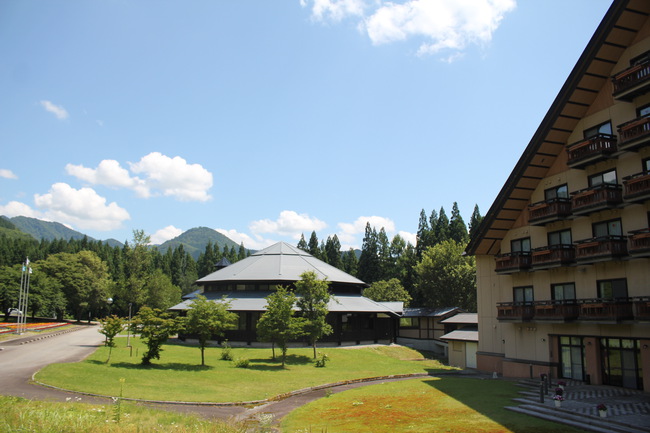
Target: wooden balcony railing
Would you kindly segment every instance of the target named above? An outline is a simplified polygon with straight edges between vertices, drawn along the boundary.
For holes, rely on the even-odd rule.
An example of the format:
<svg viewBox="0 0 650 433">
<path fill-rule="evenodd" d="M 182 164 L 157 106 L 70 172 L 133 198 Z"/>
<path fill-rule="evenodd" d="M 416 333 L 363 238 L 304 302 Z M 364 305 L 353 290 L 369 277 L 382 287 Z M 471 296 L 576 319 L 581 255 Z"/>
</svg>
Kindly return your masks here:
<svg viewBox="0 0 650 433">
<path fill-rule="evenodd" d="M 645 93 L 650 85 L 650 63 L 646 63 L 633 66 L 619 73 L 612 77 L 613 89 L 613 96 L 617 99 L 628 101 L 632 100 L 636 96 L 640 94 Z"/>
<path fill-rule="evenodd" d="M 634 315 L 636 320 L 645 321 L 650 321 L 650 296 L 641 297 L 633 298 L 634 304 Z"/>
<path fill-rule="evenodd" d="M 614 135 L 606 134 L 598 134 L 598 135 L 585 139 L 567 146 L 567 151 L 568 157 L 567 164 L 572 168 L 583 168 L 588 165 L 610 158 L 617 150 L 617 140 Z"/>
<path fill-rule="evenodd" d="M 528 206 L 529 214 L 529 223 L 533 225 L 539 225 L 563 219 L 571 215 L 571 198 L 555 198 L 553 199 L 535 203 Z"/>
<path fill-rule="evenodd" d="M 508 253 L 495 256 L 496 264 L 496 273 L 513 273 L 528 270 L 531 265 L 531 252 L 516 252 L 512 253 Z"/>
<path fill-rule="evenodd" d="M 526 321 L 530 321 L 534 316 L 534 307 L 532 302 L 529 303 L 501 302 L 497 304 L 497 320 Z"/>
<path fill-rule="evenodd" d="M 619 150 L 635 150 L 644 145 L 650 144 L 650 116 L 644 116 L 625 123 L 618 126 L 618 130 L 620 141 L 618 145 Z"/>
<path fill-rule="evenodd" d="M 502 321 L 522 322 L 553 321 L 567 322 L 572 321 L 593 321 L 616 322 L 627 320 L 650 321 L 650 296 L 642 297 L 609 299 L 597 298 L 569 300 L 549 300 L 525 302 L 497 302 L 497 320 Z"/>
<path fill-rule="evenodd" d="M 635 256 L 650 256 L 650 228 L 645 228 L 647 229 L 643 229 L 629 232 L 629 254 Z"/>
<path fill-rule="evenodd" d="M 627 256 L 627 241 L 625 236 L 603 236 L 579 241 L 575 243 L 576 249 L 575 256 L 577 264 L 584 264 L 593 263 L 601 261 L 610 260 Z"/>
<path fill-rule="evenodd" d="M 582 215 L 607 209 L 614 208 L 623 203 L 622 192 L 622 188 L 620 184 L 614 184 L 604 183 L 599 185 L 571 193 L 572 197 L 572 211 L 573 215 Z"/>
<path fill-rule="evenodd" d="M 645 171 L 623 178 L 623 185 L 624 189 L 623 198 L 626 201 L 642 201 L 650 197 L 650 171 Z"/>
<path fill-rule="evenodd" d="M 532 268 L 537 269 L 542 269 L 560 266 L 566 266 L 575 263 L 575 249 L 574 245 L 569 245 L 561 244 L 559 245 L 551 245 L 534 249 L 532 252 Z"/>
<path fill-rule="evenodd" d="M 608 299 L 597 298 L 593 299 L 582 299 L 578 300 L 580 311 L 578 320 L 590 320 L 613 321 L 630 320 L 634 318 L 633 307 L 633 302 L 632 298 L 626 298 Z"/>
</svg>

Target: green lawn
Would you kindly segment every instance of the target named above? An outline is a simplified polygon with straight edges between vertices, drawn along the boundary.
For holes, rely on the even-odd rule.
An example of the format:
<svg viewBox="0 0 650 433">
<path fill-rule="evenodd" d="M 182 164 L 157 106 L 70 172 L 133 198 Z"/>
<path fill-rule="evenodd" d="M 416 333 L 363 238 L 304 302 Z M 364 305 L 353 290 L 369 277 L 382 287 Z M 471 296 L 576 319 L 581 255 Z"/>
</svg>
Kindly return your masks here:
<svg viewBox="0 0 650 433">
<path fill-rule="evenodd" d="M 163 432 L 184 433 L 242 433 L 246 431 L 245 426 L 223 422 L 212 422 L 193 416 L 151 409 L 134 404 L 122 403 L 119 408 L 119 422 L 117 422 L 117 405 L 90 405 L 77 402 L 61 403 L 34 401 L 13 397 L 0 396 L 0 432 L 11 433 L 35 432 L 42 433 L 143 433 Z"/>
<path fill-rule="evenodd" d="M 283 433 L 341 433 L 345 432 L 366 433 L 382 433 L 405 432 L 430 433 L 450 432 L 457 433 L 572 433 L 583 432 L 567 426 L 508 411 L 503 407 L 514 404 L 511 399 L 519 392 L 514 383 L 501 380 L 487 380 L 464 378 L 445 377 L 416 379 L 368 386 L 339 393 L 315 401 L 297 409 L 284 418 L 281 425 Z"/>
<path fill-rule="evenodd" d="M 157 400 L 208 402 L 250 401 L 270 398 L 288 392 L 312 386 L 353 379 L 399 374 L 431 372 L 449 368 L 434 360 L 424 360 L 419 352 L 403 347 L 343 348 L 324 348 L 319 351 L 327 354 L 330 359 L 325 368 L 314 368 L 311 349 L 290 349 L 287 366 L 284 370 L 278 361 L 271 361 L 271 349 L 249 348 L 233 348 L 234 358 L 246 358 L 250 360 L 250 369 L 235 368 L 233 362 L 220 360 L 221 348 L 206 348 L 206 367 L 200 367 L 200 352 L 198 348 L 171 344 L 165 345 L 160 360 L 155 360 L 151 367 L 140 366 L 140 358 L 144 348 L 140 341 L 132 338 L 133 357 L 122 340 L 118 340 L 118 347 L 113 349 L 111 360 L 107 365 L 108 349 L 102 347 L 84 361 L 78 363 L 50 365 L 36 375 L 36 380 L 62 388 L 105 395 L 118 395 L 120 391 L 120 379 L 124 378 L 124 397 Z"/>
</svg>

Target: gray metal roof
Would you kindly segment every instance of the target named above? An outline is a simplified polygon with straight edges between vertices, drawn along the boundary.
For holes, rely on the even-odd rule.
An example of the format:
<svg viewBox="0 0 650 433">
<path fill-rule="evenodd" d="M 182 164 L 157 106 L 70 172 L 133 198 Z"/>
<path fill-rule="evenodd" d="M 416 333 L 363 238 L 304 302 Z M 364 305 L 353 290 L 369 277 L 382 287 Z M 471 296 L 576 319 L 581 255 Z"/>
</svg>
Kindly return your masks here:
<svg viewBox="0 0 650 433">
<path fill-rule="evenodd" d="M 440 323 L 447 324 L 478 324 L 478 313 L 459 313 L 455 315 L 440 321 Z"/>
<path fill-rule="evenodd" d="M 463 311 L 457 307 L 447 307 L 445 308 L 434 309 L 426 308 L 405 308 L 403 316 L 406 317 L 438 317 L 448 315 L 452 313 Z"/>
<path fill-rule="evenodd" d="M 390 305 L 386 305 L 371 300 L 360 295 L 348 294 L 335 295 L 334 293 L 328 305 L 329 312 L 352 312 L 375 313 L 382 313 L 394 315 L 399 315 L 401 312 L 400 303 L 387 303 Z M 230 311 L 265 311 L 267 303 L 265 297 L 274 292 L 268 291 L 232 291 L 230 292 L 210 292 L 203 294 L 208 300 L 218 301 L 224 298 L 231 304 Z M 170 308 L 170 310 L 179 311 L 190 309 L 194 299 L 186 299 L 186 300 Z"/>
<path fill-rule="evenodd" d="M 479 342 L 479 330 L 455 330 L 451 332 L 440 337 L 440 339 L 445 340 L 464 341 Z"/>
<path fill-rule="evenodd" d="M 306 271 L 314 271 L 319 279 L 326 279 L 331 282 L 364 286 L 368 286 L 364 282 L 314 257 L 308 253 L 284 242 L 279 242 L 248 257 L 197 280 L 197 284 L 203 284 L 213 282 L 259 281 L 281 281 L 294 282 L 300 280 L 300 275 Z"/>
</svg>

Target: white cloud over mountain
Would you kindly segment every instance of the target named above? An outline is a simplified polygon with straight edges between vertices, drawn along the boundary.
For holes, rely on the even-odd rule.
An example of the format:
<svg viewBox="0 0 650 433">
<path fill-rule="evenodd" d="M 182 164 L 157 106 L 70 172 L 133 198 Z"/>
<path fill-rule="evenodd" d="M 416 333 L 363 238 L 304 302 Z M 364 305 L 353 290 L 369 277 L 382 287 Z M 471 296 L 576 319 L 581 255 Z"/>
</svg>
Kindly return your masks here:
<svg viewBox="0 0 650 433">
<path fill-rule="evenodd" d="M 213 184 L 213 175 L 199 164 L 190 164 L 184 159 L 178 156 L 171 158 L 158 152 L 152 152 L 145 156 L 135 163 L 128 163 L 131 173 L 117 161 L 108 159 L 100 162 L 97 168 L 89 168 L 82 165 L 66 164 L 67 173 L 93 185 L 101 185 L 113 188 L 125 188 L 133 190 L 140 197 L 146 198 L 158 195 L 169 196 L 181 201 L 208 201 L 212 197 L 207 193 Z"/>
</svg>

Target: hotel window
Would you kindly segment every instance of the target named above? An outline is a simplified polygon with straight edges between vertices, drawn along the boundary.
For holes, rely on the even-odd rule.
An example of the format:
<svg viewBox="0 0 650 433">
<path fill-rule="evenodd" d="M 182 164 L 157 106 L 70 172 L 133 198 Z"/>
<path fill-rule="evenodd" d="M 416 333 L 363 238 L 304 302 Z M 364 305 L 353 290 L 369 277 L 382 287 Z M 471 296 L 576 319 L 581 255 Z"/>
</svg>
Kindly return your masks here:
<svg viewBox="0 0 650 433">
<path fill-rule="evenodd" d="M 569 198 L 568 188 L 567 184 L 565 184 L 550 188 L 545 190 L 545 200 L 548 201 L 560 198 Z"/>
<path fill-rule="evenodd" d="M 583 131 L 584 138 L 587 139 L 603 134 L 608 135 L 612 135 L 612 129 L 611 122 L 609 121 L 603 123 L 587 129 Z"/>
<path fill-rule="evenodd" d="M 548 233 L 547 237 L 549 246 L 558 245 L 572 245 L 572 239 L 571 232 L 570 228 L 565 230 L 562 230 Z"/>
<path fill-rule="evenodd" d="M 604 184 L 617 184 L 616 170 L 614 169 L 596 174 L 589 177 L 589 187 L 593 187 Z"/>
<path fill-rule="evenodd" d="M 522 303 L 520 304 L 532 303 L 534 300 L 534 291 L 532 286 L 528 286 L 524 287 L 513 287 L 513 298 L 515 303 Z"/>
<path fill-rule="evenodd" d="M 626 278 L 621 278 L 619 279 L 602 280 L 597 282 L 598 298 L 607 299 L 628 298 L 627 283 Z"/>
<path fill-rule="evenodd" d="M 644 117 L 648 115 L 650 115 L 650 104 L 637 108 L 637 117 Z"/>
<path fill-rule="evenodd" d="M 513 240 L 511 242 L 511 253 L 523 253 L 530 252 L 531 250 L 530 238 L 523 238 L 519 239 Z"/>
<path fill-rule="evenodd" d="M 612 236 L 623 236 L 622 224 L 620 219 L 615 219 L 613 220 L 605 221 L 592 224 L 593 237 L 596 238 Z"/>
<path fill-rule="evenodd" d="M 575 283 L 561 283 L 559 284 L 555 284 L 551 285 L 551 294 L 553 300 L 576 300 L 575 289 Z"/>
</svg>

